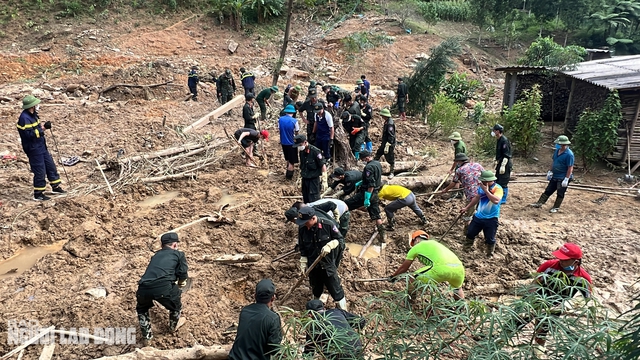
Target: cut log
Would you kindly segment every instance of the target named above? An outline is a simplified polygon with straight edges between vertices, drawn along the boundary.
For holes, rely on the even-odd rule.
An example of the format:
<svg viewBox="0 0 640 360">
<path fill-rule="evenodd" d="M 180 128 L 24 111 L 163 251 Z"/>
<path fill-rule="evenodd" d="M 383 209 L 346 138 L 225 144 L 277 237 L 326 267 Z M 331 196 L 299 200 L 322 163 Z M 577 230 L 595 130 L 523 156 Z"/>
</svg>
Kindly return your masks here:
<svg viewBox="0 0 640 360">
<path fill-rule="evenodd" d="M 402 161 L 394 163 L 394 171 L 397 175 L 398 172 L 415 172 L 423 170 L 427 168 L 426 162 L 420 161 Z M 387 162 L 382 162 L 382 174 L 390 174 L 390 166 Z"/>
<path fill-rule="evenodd" d="M 196 177 L 196 174 L 191 172 L 183 172 L 185 173 L 180 173 L 176 174 L 153 177 L 144 178 L 140 179 L 141 184 L 142 183 L 152 183 L 159 182 L 167 180 L 174 180 L 178 179 Z"/>
<path fill-rule="evenodd" d="M 226 346 L 215 345 L 206 347 L 201 345 L 196 345 L 195 347 L 178 349 L 162 350 L 150 347 L 145 347 L 126 354 L 112 356 L 108 356 L 94 359 L 95 360 L 143 360 L 154 359 L 177 360 L 223 360 L 228 359 L 229 352 L 231 347 L 230 345 Z"/>
<path fill-rule="evenodd" d="M 236 254 L 234 255 L 225 255 L 217 257 L 214 255 L 204 255 L 202 260 L 209 261 L 218 262 L 226 264 L 245 263 L 256 262 L 262 259 L 262 254 Z"/>
<path fill-rule="evenodd" d="M 55 343 L 46 344 L 43 348 L 42 352 L 40 355 L 39 360 L 50 360 L 53 356 L 55 349 L 56 344 Z"/>
<path fill-rule="evenodd" d="M 237 106 L 241 105 L 244 101 L 244 95 L 238 95 L 230 101 L 202 117 L 183 129 L 183 133 L 187 133 L 193 130 L 199 129 L 209 123 L 210 118 L 216 119 L 228 111 Z"/>
<path fill-rule="evenodd" d="M 145 91 L 148 91 L 148 89 L 156 87 L 163 86 L 169 84 L 173 82 L 173 80 L 172 80 L 162 83 L 146 85 L 130 84 L 116 84 L 109 86 L 103 90 L 99 93 L 99 98 L 104 93 L 108 92 L 118 87 L 139 88 L 145 89 Z M 69 89 L 66 90 L 69 91 Z"/>
<path fill-rule="evenodd" d="M 395 177 L 392 179 L 388 180 L 388 184 L 393 185 L 400 185 L 405 187 L 413 191 L 416 190 L 421 190 L 426 188 L 435 187 L 441 182 L 442 178 L 434 176 L 417 176 L 413 177 Z"/>
<path fill-rule="evenodd" d="M 547 174 L 545 173 L 512 173 L 510 177 L 512 180 L 517 178 L 518 177 L 546 177 Z"/>
</svg>

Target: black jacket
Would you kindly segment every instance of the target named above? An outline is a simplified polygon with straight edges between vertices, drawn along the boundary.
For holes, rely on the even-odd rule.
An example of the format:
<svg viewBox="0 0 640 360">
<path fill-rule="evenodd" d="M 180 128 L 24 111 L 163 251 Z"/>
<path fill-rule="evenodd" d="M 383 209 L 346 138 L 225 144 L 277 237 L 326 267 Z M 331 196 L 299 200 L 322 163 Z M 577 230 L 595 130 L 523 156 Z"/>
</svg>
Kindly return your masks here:
<svg viewBox="0 0 640 360">
<path fill-rule="evenodd" d="M 340 309 L 334 309 L 311 312 L 313 321 L 307 328 L 305 347 L 304 353 L 312 353 L 316 352 L 322 354 L 324 358 L 334 360 L 349 360 L 362 359 L 362 343 L 358 334 L 354 329 L 362 329 L 366 324 L 366 320 L 361 317 Z"/>
<path fill-rule="evenodd" d="M 184 252 L 164 247 L 153 255 L 147 268 L 144 274 L 138 283 L 141 287 L 153 288 L 166 286 L 170 286 L 177 280 L 184 280 L 188 278 L 188 267 Z"/>
<path fill-rule="evenodd" d="M 313 145 L 309 145 L 308 152 L 307 149 L 300 152 L 300 161 L 301 177 L 306 179 L 317 178 L 321 176 L 322 172 L 322 168 L 325 163 L 325 159 L 322 155 L 322 151 Z"/>
<path fill-rule="evenodd" d="M 341 252 L 344 248 L 344 239 L 340 232 L 334 220 L 325 213 L 316 210 L 317 223 L 311 229 L 307 229 L 306 226 L 299 226 L 298 243 L 301 257 L 306 257 L 309 265 L 315 261 L 320 256 L 321 248 L 332 240 L 337 239 L 340 244 L 337 248 L 330 252 L 319 264 L 329 273 L 333 271 L 337 271 L 337 265 L 338 261 L 342 256 Z"/>
<path fill-rule="evenodd" d="M 373 187 L 374 191 L 372 192 L 377 192 L 381 187 L 381 182 L 382 168 L 380 162 L 376 160 L 372 160 L 366 164 L 362 172 L 362 184 L 360 188 L 360 192 L 366 192 L 368 188 Z"/>
<path fill-rule="evenodd" d="M 339 184 L 343 184 L 342 191 L 344 191 L 344 197 L 350 194 L 356 190 L 356 186 L 355 185 L 358 181 L 362 180 L 362 172 L 355 170 L 350 170 L 345 172 L 345 175 L 343 179 L 334 181 L 330 186 L 334 190 Z"/>
<path fill-rule="evenodd" d="M 236 360 L 268 360 L 278 349 L 277 345 L 281 343 L 282 339 L 282 335 L 280 319 L 279 315 L 269 309 L 267 305 L 262 303 L 254 303 L 243 308 L 240 313 L 236 338 L 229 354 L 229 359 Z"/>
<path fill-rule="evenodd" d="M 243 110 L 244 128 L 248 128 L 250 129 L 257 130 L 256 126 L 255 125 L 256 120 L 254 118 L 253 120 L 254 112 L 254 111 L 252 107 L 249 102 L 245 102 L 244 107 L 243 105 Z"/>
</svg>

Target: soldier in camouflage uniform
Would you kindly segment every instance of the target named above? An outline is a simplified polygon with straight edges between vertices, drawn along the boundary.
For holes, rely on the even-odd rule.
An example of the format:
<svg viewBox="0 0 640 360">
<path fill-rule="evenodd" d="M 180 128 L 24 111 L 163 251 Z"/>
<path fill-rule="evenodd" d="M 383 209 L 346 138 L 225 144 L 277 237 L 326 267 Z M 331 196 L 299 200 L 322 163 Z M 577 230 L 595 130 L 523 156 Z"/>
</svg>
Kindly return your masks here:
<svg viewBox="0 0 640 360">
<path fill-rule="evenodd" d="M 219 81 L 220 85 L 220 89 L 219 90 L 221 94 L 221 104 L 224 104 L 231 100 L 236 90 L 236 86 L 231 71 L 228 69 L 226 69 L 224 74 L 220 77 Z"/>
</svg>

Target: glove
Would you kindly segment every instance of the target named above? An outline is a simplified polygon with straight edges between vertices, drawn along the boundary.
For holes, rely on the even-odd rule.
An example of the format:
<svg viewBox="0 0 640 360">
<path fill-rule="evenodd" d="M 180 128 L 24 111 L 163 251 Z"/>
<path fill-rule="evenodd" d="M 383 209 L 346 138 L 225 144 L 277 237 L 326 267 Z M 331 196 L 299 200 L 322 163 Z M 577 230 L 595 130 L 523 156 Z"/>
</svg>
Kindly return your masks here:
<svg viewBox="0 0 640 360">
<path fill-rule="evenodd" d="M 187 283 L 187 279 L 182 279 L 184 280 L 179 280 L 178 282 L 178 286 L 179 288 L 183 288 Z"/>
<path fill-rule="evenodd" d="M 371 205 L 370 201 L 372 193 L 370 192 L 365 192 L 364 199 L 364 207 L 367 208 Z"/>
<path fill-rule="evenodd" d="M 330 139 L 329 144 L 330 147 L 332 147 L 334 142 L 334 139 Z"/>
<path fill-rule="evenodd" d="M 343 192 L 345 191 L 341 190 L 337 192 L 332 196 L 335 198 L 339 198 L 345 193 Z"/>
<path fill-rule="evenodd" d="M 333 210 L 333 215 L 335 220 L 337 220 L 341 217 L 340 216 L 338 209 L 337 208 Z"/>
<path fill-rule="evenodd" d="M 334 239 L 322 247 L 321 252 L 321 256 L 325 256 L 328 254 L 339 245 L 339 241 Z"/>
<path fill-rule="evenodd" d="M 302 257 L 300 258 L 299 267 L 300 269 L 302 274 L 304 274 L 306 273 L 307 265 L 307 257 Z"/>
<path fill-rule="evenodd" d="M 253 119 L 257 119 L 260 115 L 261 114 L 254 114 L 252 117 Z"/>
<path fill-rule="evenodd" d="M 563 181 L 562 182 L 562 187 L 566 187 L 565 188 L 568 186 L 569 178 L 565 177 Z"/>
<path fill-rule="evenodd" d="M 322 183 L 323 189 L 325 189 L 329 188 L 328 185 L 328 176 L 327 172 L 324 172 L 322 175 Z"/>
<path fill-rule="evenodd" d="M 547 177 L 546 177 L 549 182 L 551 180 L 553 176 L 553 172 L 552 171 L 548 171 L 547 173 Z"/>
<path fill-rule="evenodd" d="M 357 188 L 361 186 L 362 184 L 362 180 L 361 180 L 357 182 L 356 181 L 355 187 Z"/>
<path fill-rule="evenodd" d="M 44 128 L 47 129 L 51 129 L 52 127 L 52 125 L 50 121 L 46 121 L 44 124 Z"/>
<path fill-rule="evenodd" d="M 368 115 L 366 114 L 362 111 L 361 110 L 361 115 L 362 117 L 366 117 Z"/>
<path fill-rule="evenodd" d="M 337 102 L 332 106 L 336 109 L 340 108 L 339 107 L 339 102 Z"/>
<path fill-rule="evenodd" d="M 387 142 L 384 148 L 384 154 L 388 154 L 390 146 L 391 146 L 391 144 Z"/>
<path fill-rule="evenodd" d="M 499 171 L 499 174 L 504 175 L 506 171 L 506 166 L 508 162 L 508 158 L 504 158 L 502 161 Z"/>
</svg>

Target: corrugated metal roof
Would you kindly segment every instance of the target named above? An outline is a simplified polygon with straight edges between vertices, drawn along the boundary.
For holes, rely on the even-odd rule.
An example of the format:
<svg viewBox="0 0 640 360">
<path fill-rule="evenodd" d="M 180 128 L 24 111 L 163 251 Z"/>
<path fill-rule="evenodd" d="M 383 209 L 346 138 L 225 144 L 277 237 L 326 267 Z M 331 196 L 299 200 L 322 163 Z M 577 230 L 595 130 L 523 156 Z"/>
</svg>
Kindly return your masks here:
<svg viewBox="0 0 640 360">
<path fill-rule="evenodd" d="M 608 53 L 612 51 L 608 49 L 607 49 L 584 49 L 588 52 L 597 53 Z"/>
<path fill-rule="evenodd" d="M 618 89 L 636 89 L 640 88 L 640 55 L 631 55 L 629 56 L 620 56 L 611 58 L 579 63 L 574 70 L 568 71 L 560 71 L 562 74 L 600 86 L 607 88 L 611 90 Z"/>
<path fill-rule="evenodd" d="M 520 72 L 521 71 L 540 70 L 544 70 L 547 68 L 543 66 L 538 66 L 518 65 L 511 65 L 509 66 L 499 67 L 494 70 L 496 71 L 500 71 L 507 72 L 516 71 Z"/>
</svg>

